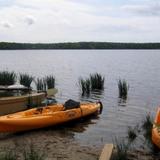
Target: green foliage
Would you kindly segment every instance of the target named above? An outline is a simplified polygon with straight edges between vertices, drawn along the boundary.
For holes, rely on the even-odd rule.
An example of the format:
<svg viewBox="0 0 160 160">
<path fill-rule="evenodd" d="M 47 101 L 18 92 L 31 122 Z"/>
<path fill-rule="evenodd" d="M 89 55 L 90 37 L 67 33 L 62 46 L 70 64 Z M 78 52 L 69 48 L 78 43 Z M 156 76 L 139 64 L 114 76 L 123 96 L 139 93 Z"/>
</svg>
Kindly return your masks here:
<svg viewBox="0 0 160 160">
<path fill-rule="evenodd" d="M 46 91 L 48 89 L 55 88 L 55 78 L 52 76 L 47 76 L 44 78 L 39 79 L 41 78 L 37 78 L 36 82 L 34 83 L 36 83 L 36 87 L 38 92 L 42 91 Z"/>
<path fill-rule="evenodd" d="M 49 75 L 51 76 L 46 76 L 44 79 L 44 80 L 46 83 L 48 89 L 55 88 L 55 80 L 54 76 L 53 76 Z"/>
<path fill-rule="evenodd" d="M 91 86 L 90 79 L 85 79 L 85 80 L 81 78 L 79 81 L 80 86 L 82 91 L 82 95 L 88 94 L 86 95 L 90 94 L 90 90 Z"/>
<path fill-rule="evenodd" d="M 41 152 L 34 148 L 33 144 L 30 144 L 29 147 L 25 148 L 23 148 L 21 149 L 21 153 L 16 152 L 18 151 L 15 147 L 14 151 L 13 149 L 11 150 L 4 148 L 3 152 L 0 153 L 0 160 L 16 160 L 20 159 L 25 160 L 44 160 L 45 158 L 45 154 L 42 152 Z"/>
<path fill-rule="evenodd" d="M 17 156 L 16 152 L 15 152 L 11 150 L 8 151 L 7 149 L 6 151 L 0 154 L 0 160 L 17 160 L 18 157 Z"/>
<path fill-rule="evenodd" d="M 127 131 L 128 135 L 128 139 L 130 143 L 134 142 L 137 137 L 137 132 L 136 134 L 137 130 L 135 128 L 129 127 L 128 128 L 128 133 Z"/>
<path fill-rule="evenodd" d="M 90 76 L 91 88 L 92 90 L 97 89 L 102 90 L 104 87 L 104 82 L 105 78 L 103 77 L 101 77 L 103 76 L 97 73 L 94 74 L 91 74 Z"/>
<path fill-rule="evenodd" d="M 103 78 L 100 74 L 96 73 L 95 74 L 91 74 L 90 77 L 85 79 L 81 78 L 80 77 L 79 84 L 80 86 L 82 91 L 82 95 L 89 95 L 92 90 L 102 90 L 104 87 L 104 76 Z"/>
<path fill-rule="evenodd" d="M 20 84 L 25 86 L 29 88 L 31 87 L 31 84 L 34 79 L 33 76 L 28 75 L 30 74 L 24 73 L 22 74 L 20 74 L 19 80 Z"/>
<path fill-rule="evenodd" d="M 1 50 L 14 49 L 160 49 L 160 43 L 126 43 L 102 42 L 76 42 L 70 43 L 72 42 L 64 43 L 50 43 L 46 44 L 42 43 L 14 43 L 4 42 L 0 42 L 0 48 Z"/>
<path fill-rule="evenodd" d="M 45 91 L 46 91 L 47 85 L 45 81 L 44 80 L 44 79 L 37 78 L 36 82 L 34 83 L 36 83 L 36 87 L 38 92 Z"/>
<path fill-rule="evenodd" d="M 16 81 L 16 76 L 15 72 L 11 71 L 13 72 L 5 71 L 0 71 L 0 85 L 13 85 Z"/>
<path fill-rule="evenodd" d="M 117 154 L 113 155 L 112 160 L 128 160 L 128 153 L 127 153 L 129 149 L 129 143 L 124 141 L 125 140 L 119 141 L 116 139 L 115 142 L 116 149 L 116 153 Z"/>
<path fill-rule="evenodd" d="M 44 154 L 40 152 L 34 148 L 33 144 L 31 144 L 28 150 L 26 149 L 24 150 L 23 155 L 24 156 L 24 160 L 44 160 Z"/>
<path fill-rule="evenodd" d="M 151 118 L 150 114 L 147 114 L 143 121 L 142 127 L 144 130 L 144 136 L 145 138 L 149 144 L 149 145 L 152 144 L 151 135 L 152 137 L 152 132 L 153 122 L 153 118 Z"/>
<path fill-rule="evenodd" d="M 126 99 L 128 95 L 129 85 L 128 85 L 126 80 L 121 80 L 120 78 L 118 82 L 119 96 L 121 98 Z"/>
</svg>

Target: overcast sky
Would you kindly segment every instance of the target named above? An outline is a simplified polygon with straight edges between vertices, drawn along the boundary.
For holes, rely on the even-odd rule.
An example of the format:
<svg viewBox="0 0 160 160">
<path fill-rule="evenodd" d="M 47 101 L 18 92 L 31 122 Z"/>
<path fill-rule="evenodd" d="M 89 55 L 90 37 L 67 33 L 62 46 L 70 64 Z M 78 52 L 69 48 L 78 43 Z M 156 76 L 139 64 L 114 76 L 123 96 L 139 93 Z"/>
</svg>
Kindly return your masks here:
<svg viewBox="0 0 160 160">
<path fill-rule="evenodd" d="M 160 42 L 160 0 L 0 0 L 0 41 L 19 42 L 62 42 L 93 41 L 107 41 L 118 42 Z"/>
</svg>

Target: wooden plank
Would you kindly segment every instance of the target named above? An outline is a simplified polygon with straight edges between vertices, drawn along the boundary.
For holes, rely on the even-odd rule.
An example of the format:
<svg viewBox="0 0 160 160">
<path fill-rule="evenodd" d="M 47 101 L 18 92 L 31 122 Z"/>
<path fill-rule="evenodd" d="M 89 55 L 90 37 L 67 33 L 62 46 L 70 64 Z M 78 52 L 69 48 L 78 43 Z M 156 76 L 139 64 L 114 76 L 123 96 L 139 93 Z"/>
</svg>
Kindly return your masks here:
<svg viewBox="0 0 160 160">
<path fill-rule="evenodd" d="M 100 156 L 99 160 L 110 160 L 112 155 L 113 149 L 114 148 L 113 144 L 106 144 L 103 149 Z"/>
</svg>

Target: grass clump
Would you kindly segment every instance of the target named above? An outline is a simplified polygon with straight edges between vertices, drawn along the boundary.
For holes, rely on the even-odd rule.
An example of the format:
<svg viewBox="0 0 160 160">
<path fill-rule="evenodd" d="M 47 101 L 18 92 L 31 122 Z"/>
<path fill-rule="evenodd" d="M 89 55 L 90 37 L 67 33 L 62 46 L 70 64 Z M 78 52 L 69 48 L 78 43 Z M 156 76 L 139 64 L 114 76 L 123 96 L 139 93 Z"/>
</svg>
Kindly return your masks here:
<svg viewBox="0 0 160 160">
<path fill-rule="evenodd" d="M 90 79 L 85 79 L 85 80 L 81 78 L 79 81 L 80 87 L 81 85 L 82 95 L 88 94 L 87 95 L 91 94 L 90 93 L 91 87 Z"/>
<path fill-rule="evenodd" d="M 0 154 L 0 160 L 17 160 L 17 156 L 16 152 L 15 152 L 11 150 L 8 151 L 8 150 Z"/>
<path fill-rule="evenodd" d="M 146 140 L 149 144 L 152 144 L 151 135 L 152 137 L 152 132 L 153 122 L 153 118 L 149 115 L 151 114 L 147 114 L 143 121 L 142 126 L 142 127 L 144 131 L 144 136 Z"/>
<path fill-rule="evenodd" d="M 134 142 L 137 137 L 137 130 L 135 128 L 129 127 L 128 126 L 128 131 L 127 132 L 128 136 L 128 140 L 130 143 Z"/>
<path fill-rule="evenodd" d="M 102 90 L 104 87 L 104 82 L 105 78 L 100 74 L 96 73 L 95 74 L 91 74 L 90 77 L 91 89 L 93 90 L 97 89 Z"/>
<path fill-rule="evenodd" d="M 113 155 L 112 160 L 128 160 L 128 153 L 129 147 L 129 143 L 124 141 L 125 140 L 119 141 L 116 139 L 115 142 L 116 149 L 116 153 Z"/>
<path fill-rule="evenodd" d="M 30 88 L 31 86 L 32 81 L 34 80 L 33 76 L 28 75 L 30 74 L 23 73 L 25 74 L 20 74 L 19 80 L 20 84 L 25 86 L 26 87 Z"/>
<path fill-rule="evenodd" d="M 83 95 L 89 95 L 91 91 L 96 90 L 102 90 L 104 87 L 104 82 L 105 78 L 101 75 L 97 73 L 93 74 L 91 74 L 90 77 L 85 79 L 81 78 L 80 77 L 79 83 L 81 88 L 82 94 Z"/>
<path fill-rule="evenodd" d="M 129 85 L 128 85 L 126 80 L 123 80 L 119 79 L 118 82 L 119 95 L 119 99 L 120 98 L 126 99 L 128 95 Z"/>
<path fill-rule="evenodd" d="M 1 71 L 0 74 L 0 85 L 13 85 L 16 81 L 16 75 L 14 71 L 10 72 L 8 71 Z"/>
<path fill-rule="evenodd" d="M 35 81 L 36 87 L 38 92 L 45 91 L 46 91 L 47 85 L 43 78 L 42 79 L 38 78 L 37 77 L 36 83 Z"/>
<path fill-rule="evenodd" d="M 55 80 L 54 76 L 46 76 L 44 79 L 44 80 L 46 83 L 48 89 L 55 88 Z"/>
<path fill-rule="evenodd" d="M 39 151 L 34 148 L 33 144 L 31 144 L 28 150 L 26 148 L 23 153 L 24 160 L 44 160 L 44 154 L 39 152 Z"/>
</svg>

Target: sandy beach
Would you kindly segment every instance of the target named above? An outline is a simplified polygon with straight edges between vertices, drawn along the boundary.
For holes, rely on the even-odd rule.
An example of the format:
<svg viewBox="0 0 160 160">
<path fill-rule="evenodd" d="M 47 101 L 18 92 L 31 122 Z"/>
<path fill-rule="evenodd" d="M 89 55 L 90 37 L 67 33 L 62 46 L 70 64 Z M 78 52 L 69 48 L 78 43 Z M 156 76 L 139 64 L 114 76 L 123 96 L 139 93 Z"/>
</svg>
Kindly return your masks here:
<svg viewBox="0 0 160 160">
<path fill-rule="evenodd" d="M 64 130 L 35 130 L 37 131 L 32 131 L 23 133 L 13 134 L 0 134 L 0 152 L 3 152 L 4 149 L 12 149 L 16 151 L 21 158 L 22 154 L 22 149 L 29 147 L 32 143 L 34 147 L 40 154 L 44 154 L 46 160 L 82 160 L 80 159 L 87 160 L 97 160 L 100 154 L 100 152 L 102 148 L 91 147 L 87 146 L 83 146 L 74 141 L 74 136 L 72 133 L 68 132 L 64 133 Z"/>
<path fill-rule="evenodd" d="M 17 159 L 21 160 L 22 158 L 22 154 L 25 148 L 29 148 L 32 144 L 34 148 L 39 154 L 43 154 L 45 158 L 45 160 L 92 160 L 98 160 L 102 149 L 104 147 L 94 146 L 80 145 L 79 143 L 74 140 L 74 133 L 60 129 L 47 129 L 45 130 L 37 130 L 28 132 L 12 134 L 5 134 L 1 133 L 0 136 L 0 150 L 1 154 L 4 150 L 13 150 L 17 153 L 19 158 Z M 154 157 L 149 153 L 143 150 L 134 150 L 130 152 L 129 153 L 129 160 L 158 160 L 160 159 Z"/>
</svg>

